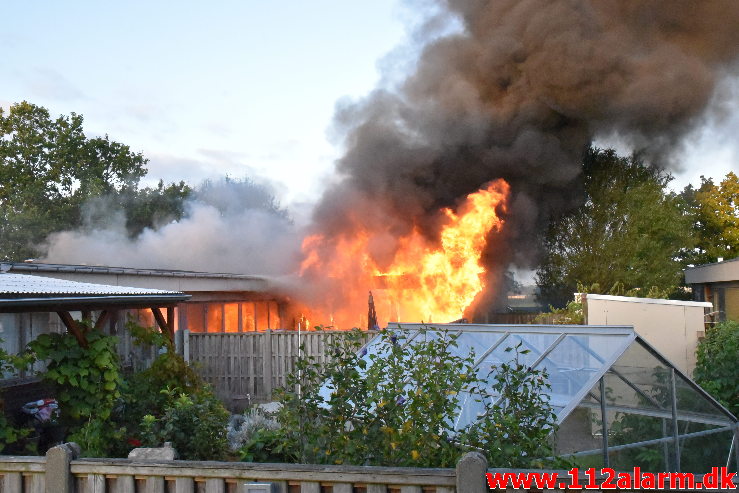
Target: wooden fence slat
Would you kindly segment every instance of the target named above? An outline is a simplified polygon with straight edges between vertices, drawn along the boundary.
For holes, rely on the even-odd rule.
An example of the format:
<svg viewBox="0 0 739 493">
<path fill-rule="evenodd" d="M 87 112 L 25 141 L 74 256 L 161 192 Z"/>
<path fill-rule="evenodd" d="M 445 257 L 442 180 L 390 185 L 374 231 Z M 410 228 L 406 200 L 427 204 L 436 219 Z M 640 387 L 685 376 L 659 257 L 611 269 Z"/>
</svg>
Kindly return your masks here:
<svg viewBox="0 0 739 493">
<path fill-rule="evenodd" d="M 334 483 L 332 486 L 332 493 L 353 493 L 353 485 L 350 483 Z M 411 493 L 421 493 L 420 490 L 417 492 L 408 492 Z M 401 489 L 401 493 L 404 493 Z"/>
<path fill-rule="evenodd" d="M 2 480 L 3 492 L 18 492 L 22 491 L 22 477 L 20 472 L 4 472 Z"/>
<path fill-rule="evenodd" d="M 87 480 L 86 493 L 105 493 L 105 476 L 100 474 L 89 474 Z"/>
<path fill-rule="evenodd" d="M 205 493 L 225 493 L 225 481 L 220 478 L 208 478 L 205 483 Z"/>
<path fill-rule="evenodd" d="M 129 475 L 125 475 L 123 476 L 118 476 L 115 480 L 113 489 L 113 493 L 135 493 L 135 481 L 133 476 Z"/>
<path fill-rule="evenodd" d="M 367 484 L 367 493 L 387 493 L 387 485 L 385 484 L 381 484 L 369 483 L 371 484 Z"/>
<path fill-rule="evenodd" d="M 164 476 L 156 476 L 154 477 L 147 477 L 145 484 L 145 493 L 165 493 L 165 481 Z"/>
<path fill-rule="evenodd" d="M 194 493 L 194 483 L 193 478 L 185 477 L 179 477 L 175 479 L 175 493 Z"/>
<path fill-rule="evenodd" d="M 45 493 L 45 474 L 32 474 L 27 477 L 27 487 L 25 491 L 29 493 Z"/>
<path fill-rule="evenodd" d="M 300 493 L 320 493 L 320 483 L 318 482 L 305 481 L 301 481 L 300 486 Z"/>
</svg>

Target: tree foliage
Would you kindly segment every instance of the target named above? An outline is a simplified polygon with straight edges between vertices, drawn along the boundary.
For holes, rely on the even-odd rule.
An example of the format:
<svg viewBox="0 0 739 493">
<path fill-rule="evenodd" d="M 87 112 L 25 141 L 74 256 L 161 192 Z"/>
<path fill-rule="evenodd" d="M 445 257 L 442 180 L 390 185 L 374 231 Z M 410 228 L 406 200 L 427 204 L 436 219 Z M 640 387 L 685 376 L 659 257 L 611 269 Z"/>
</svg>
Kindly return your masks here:
<svg viewBox="0 0 739 493">
<path fill-rule="evenodd" d="M 134 233 L 152 224 L 162 215 L 182 216 L 182 200 L 190 191 L 184 183 L 139 189 L 139 182 L 147 173 L 146 160 L 141 153 L 132 152 L 128 146 L 111 140 L 107 135 L 102 137 L 87 137 L 83 131 L 83 116 L 74 113 L 53 118 L 47 109 L 27 102 L 11 105 L 9 112 L 0 108 L 0 259 L 19 261 L 43 254 L 43 241 L 52 232 L 80 227 L 84 221 L 84 204 L 94 198 L 110 197 L 126 211 L 129 228 Z"/>
<path fill-rule="evenodd" d="M 615 151 L 590 148 L 584 157 L 583 170 L 583 184 L 585 200 L 581 207 L 552 222 L 544 237 L 545 256 L 537 271 L 537 280 L 542 301 L 560 307 L 570 300 L 578 282 L 588 285 L 597 284 L 607 290 L 618 288 L 645 296 L 648 291 L 672 291 L 682 282 L 682 265 L 680 258 L 686 250 L 692 248 L 691 217 L 685 213 L 680 198 L 666 188 L 671 179 L 670 175 L 657 168 L 648 166 L 638 156 L 624 157 L 618 156 Z"/>
<path fill-rule="evenodd" d="M 685 188 L 681 194 L 689 212 L 692 216 L 696 240 L 696 248 L 687 255 L 687 261 L 697 264 L 716 262 L 719 258 L 730 259 L 739 256 L 739 177 L 733 172 L 729 172 L 723 180 L 716 186 L 712 178 L 701 177 L 701 184 L 697 190 L 691 184 Z"/>
</svg>

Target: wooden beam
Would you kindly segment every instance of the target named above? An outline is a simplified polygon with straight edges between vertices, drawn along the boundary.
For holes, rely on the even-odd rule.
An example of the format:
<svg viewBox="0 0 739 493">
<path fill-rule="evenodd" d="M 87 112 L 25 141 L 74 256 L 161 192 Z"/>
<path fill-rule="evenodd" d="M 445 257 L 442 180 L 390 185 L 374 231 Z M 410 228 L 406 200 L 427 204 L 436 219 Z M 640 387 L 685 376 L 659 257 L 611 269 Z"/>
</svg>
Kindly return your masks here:
<svg viewBox="0 0 739 493">
<path fill-rule="evenodd" d="M 164 317 L 161 311 L 158 307 L 151 307 L 151 310 L 158 325 L 162 333 L 166 335 L 172 344 L 174 342 L 174 334 L 169 330 L 167 322 Z"/>
<path fill-rule="evenodd" d="M 175 326 L 175 309 L 172 305 L 166 308 L 167 312 L 167 324 L 170 335 L 171 340 L 174 340 Z"/>
<path fill-rule="evenodd" d="M 103 310 L 98 317 L 97 321 L 95 323 L 94 328 L 97 330 L 104 330 L 104 326 L 106 323 L 110 318 L 110 312 L 107 310 Z"/>
<path fill-rule="evenodd" d="M 84 348 L 88 348 L 88 342 L 86 338 L 84 333 L 69 312 L 65 311 L 58 311 L 57 313 L 60 318 L 67 329 L 76 339 L 79 345 Z"/>
</svg>

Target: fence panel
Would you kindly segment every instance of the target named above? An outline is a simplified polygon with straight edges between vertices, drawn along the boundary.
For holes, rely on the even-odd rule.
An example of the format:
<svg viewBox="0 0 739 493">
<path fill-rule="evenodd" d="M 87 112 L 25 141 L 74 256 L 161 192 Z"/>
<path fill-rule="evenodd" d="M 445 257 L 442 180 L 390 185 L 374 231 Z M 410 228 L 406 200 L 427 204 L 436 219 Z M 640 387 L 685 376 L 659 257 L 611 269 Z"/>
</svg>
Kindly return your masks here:
<svg viewBox="0 0 739 493">
<path fill-rule="evenodd" d="M 269 331 L 263 332 L 237 333 L 191 333 L 185 330 L 180 336 L 183 340 L 178 346 L 189 350 L 181 352 L 223 400 L 233 407 L 241 407 L 252 402 L 264 402 L 269 400 L 274 389 L 285 385 L 287 377 L 294 369 L 297 358 L 302 355 L 315 357 L 320 364 L 325 363 L 332 358 L 327 349 L 336 338 L 346 336 L 348 332 L 340 331 Z M 364 334 L 365 342 L 375 335 L 371 331 Z M 299 349 L 302 343 L 304 350 Z"/>
</svg>

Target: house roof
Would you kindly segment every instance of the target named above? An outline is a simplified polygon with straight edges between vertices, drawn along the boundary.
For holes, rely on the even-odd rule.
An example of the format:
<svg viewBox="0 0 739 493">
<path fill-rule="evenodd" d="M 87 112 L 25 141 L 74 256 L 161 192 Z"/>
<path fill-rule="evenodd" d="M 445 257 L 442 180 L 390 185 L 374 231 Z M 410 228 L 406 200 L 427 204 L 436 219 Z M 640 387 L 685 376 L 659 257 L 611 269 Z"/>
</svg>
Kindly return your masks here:
<svg viewBox="0 0 739 493">
<path fill-rule="evenodd" d="M 175 291 L 86 283 L 54 278 L 2 272 L 0 276 L 0 311 L 16 311 L 27 310 L 50 311 L 62 309 L 93 309 L 97 307 L 112 305 L 144 306 L 172 304 L 188 299 L 189 295 Z"/>
<path fill-rule="evenodd" d="M 216 273 L 162 269 L 147 269 L 122 267 L 56 264 L 29 262 L 14 262 L 0 263 L 0 271 L 38 276 L 45 276 L 81 282 L 90 282 L 114 286 L 133 286 L 141 288 L 151 288 L 191 293 L 206 292 L 255 292 L 260 293 L 269 292 L 271 288 L 271 281 L 269 277 L 229 273 Z"/>
<path fill-rule="evenodd" d="M 124 267 L 93 265 L 58 264 L 48 263 L 24 262 L 8 262 L 2 264 L 2 269 L 18 272 L 46 272 L 96 274 L 118 274 L 138 276 L 161 277 L 198 278 L 237 279 L 261 280 L 265 277 L 244 274 L 203 272 L 171 269 L 151 269 Z"/>
<path fill-rule="evenodd" d="M 698 284 L 718 282 L 724 282 L 739 281 L 739 257 L 733 259 L 691 267 L 685 269 L 685 278 L 687 284 Z"/>
</svg>

